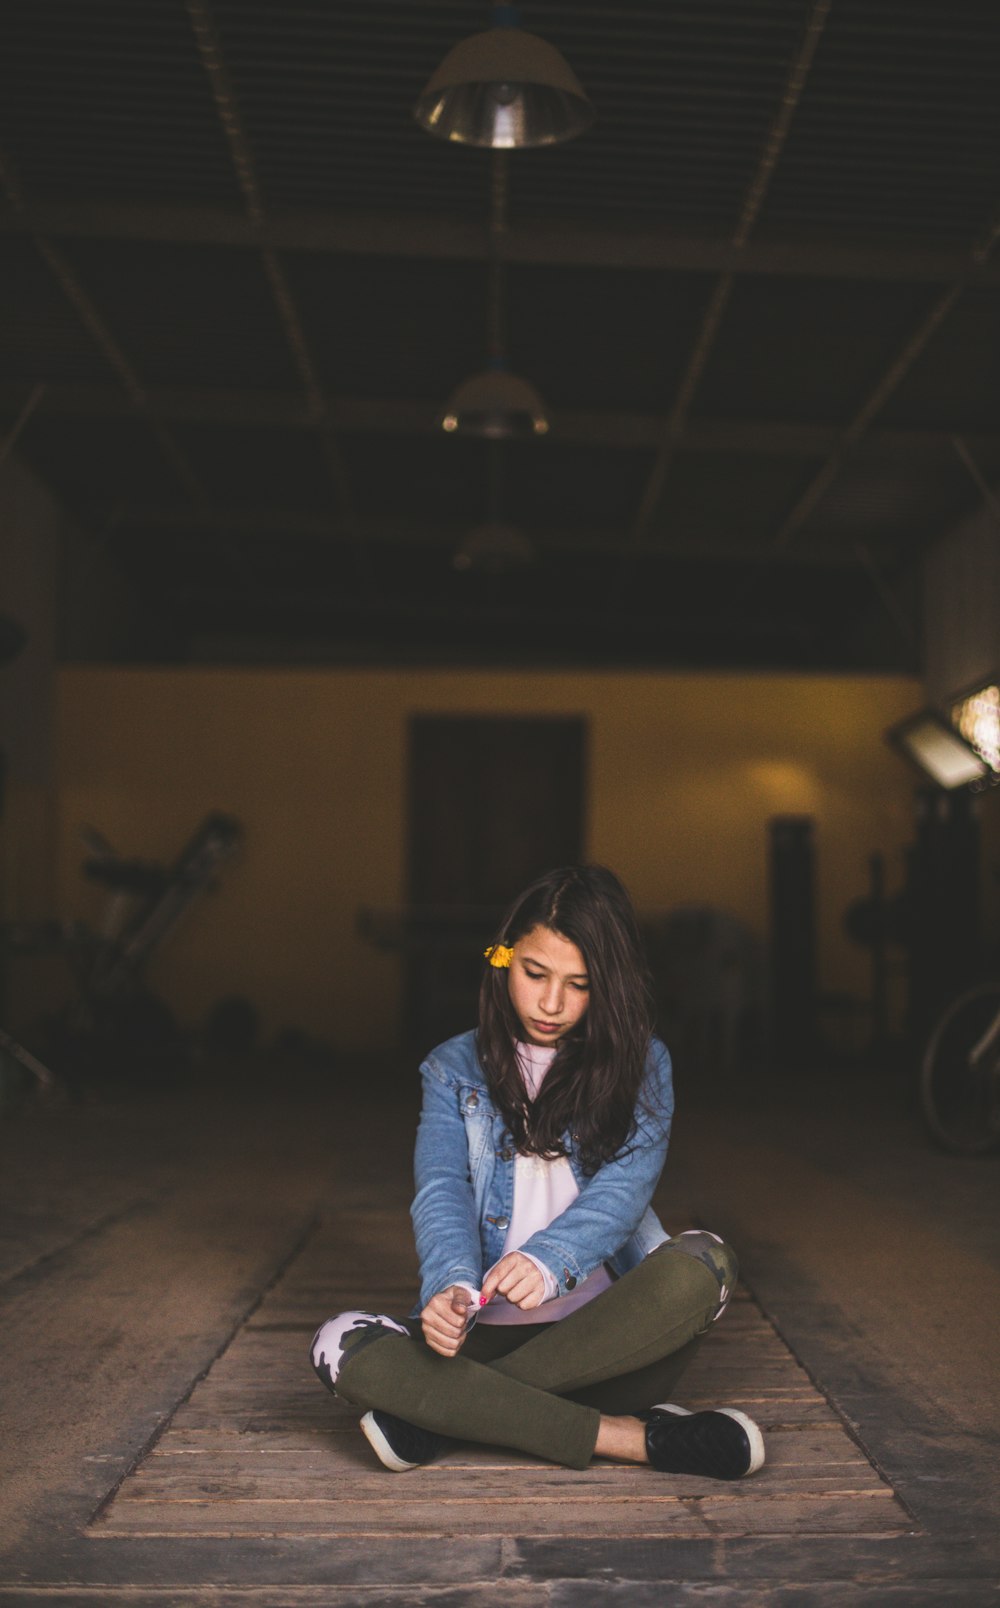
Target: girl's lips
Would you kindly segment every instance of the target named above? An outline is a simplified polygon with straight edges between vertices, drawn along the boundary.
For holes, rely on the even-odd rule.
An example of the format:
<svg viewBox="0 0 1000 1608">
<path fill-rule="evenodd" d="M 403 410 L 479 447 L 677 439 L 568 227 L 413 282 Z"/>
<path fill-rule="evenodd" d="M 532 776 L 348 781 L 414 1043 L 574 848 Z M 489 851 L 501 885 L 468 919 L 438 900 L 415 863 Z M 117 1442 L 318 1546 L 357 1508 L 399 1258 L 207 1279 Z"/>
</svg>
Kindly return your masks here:
<svg viewBox="0 0 1000 1608">
<path fill-rule="evenodd" d="M 536 1021 L 533 1020 L 532 1025 L 537 1031 L 544 1033 L 552 1033 L 559 1030 L 561 1024 Z"/>
</svg>

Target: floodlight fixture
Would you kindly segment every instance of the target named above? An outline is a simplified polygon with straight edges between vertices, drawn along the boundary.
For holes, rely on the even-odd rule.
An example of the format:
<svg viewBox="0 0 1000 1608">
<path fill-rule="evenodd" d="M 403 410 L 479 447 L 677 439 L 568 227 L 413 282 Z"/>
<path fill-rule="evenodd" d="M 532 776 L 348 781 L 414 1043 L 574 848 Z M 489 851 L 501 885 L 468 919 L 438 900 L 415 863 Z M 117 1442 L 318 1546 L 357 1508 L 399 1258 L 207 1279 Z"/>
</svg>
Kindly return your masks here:
<svg viewBox="0 0 1000 1608">
<path fill-rule="evenodd" d="M 982 784 L 991 778 L 991 767 L 977 750 L 937 709 L 928 707 L 897 723 L 885 733 L 886 740 L 913 763 L 927 777 L 940 787 L 949 790 L 972 784 Z"/>
<path fill-rule="evenodd" d="M 974 688 L 953 702 L 951 712 L 953 723 L 962 736 L 973 748 L 995 776 L 1000 776 L 1000 677 L 991 680 Z"/>
</svg>

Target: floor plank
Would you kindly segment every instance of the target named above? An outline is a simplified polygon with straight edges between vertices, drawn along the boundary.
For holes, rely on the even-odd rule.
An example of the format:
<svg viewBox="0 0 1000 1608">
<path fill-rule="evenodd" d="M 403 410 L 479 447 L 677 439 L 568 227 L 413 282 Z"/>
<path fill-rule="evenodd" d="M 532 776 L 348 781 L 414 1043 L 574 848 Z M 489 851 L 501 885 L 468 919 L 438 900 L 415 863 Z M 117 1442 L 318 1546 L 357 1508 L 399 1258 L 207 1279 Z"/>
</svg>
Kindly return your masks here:
<svg viewBox="0 0 1000 1608">
<path fill-rule="evenodd" d="M 515 1493 L 487 1505 L 476 1495 L 453 1502 L 390 1499 L 357 1501 L 348 1496 L 264 1501 L 229 1499 L 120 1503 L 114 1525 L 96 1525 L 94 1533 L 112 1536 L 243 1536 L 306 1537 L 432 1535 L 441 1537 L 511 1533 L 521 1536 L 603 1537 L 732 1536 L 901 1535 L 913 1530 L 888 1490 L 882 1498 L 859 1498 L 853 1493 L 790 1498 L 715 1497 L 696 1499 L 621 1496 L 617 1501 L 585 1502 L 559 1491 L 544 1503 L 534 1496 L 529 1503 Z"/>
</svg>

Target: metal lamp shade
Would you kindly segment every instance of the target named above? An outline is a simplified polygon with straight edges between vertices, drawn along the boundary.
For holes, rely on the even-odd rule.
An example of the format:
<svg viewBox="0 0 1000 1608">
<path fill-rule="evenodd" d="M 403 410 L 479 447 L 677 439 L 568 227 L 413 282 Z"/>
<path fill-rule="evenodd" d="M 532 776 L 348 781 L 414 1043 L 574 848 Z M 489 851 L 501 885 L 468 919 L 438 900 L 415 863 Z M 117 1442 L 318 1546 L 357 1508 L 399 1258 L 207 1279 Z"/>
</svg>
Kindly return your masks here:
<svg viewBox="0 0 1000 1608">
<path fill-rule="evenodd" d="M 501 368 L 494 368 L 475 375 L 460 384 L 450 398 L 441 420 L 442 426 L 446 431 L 492 439 L 527 438 L 545 434 L 549 427 L 544 405 L 538 392 L 528 381 Z"/>
<path fill-rule="evenodd" d="M 540 37 L 516 28 L 499 27 L 471 36 L 453 47 L 431 78 L 415 106 L 415 117 L 424 129 L 438 137 L 464 144 L 498 149 L 536 147 L 562 142 L 584 131 L 593 122 L 594 112 L 574 73 L 560 53 Z"/>
</svg>

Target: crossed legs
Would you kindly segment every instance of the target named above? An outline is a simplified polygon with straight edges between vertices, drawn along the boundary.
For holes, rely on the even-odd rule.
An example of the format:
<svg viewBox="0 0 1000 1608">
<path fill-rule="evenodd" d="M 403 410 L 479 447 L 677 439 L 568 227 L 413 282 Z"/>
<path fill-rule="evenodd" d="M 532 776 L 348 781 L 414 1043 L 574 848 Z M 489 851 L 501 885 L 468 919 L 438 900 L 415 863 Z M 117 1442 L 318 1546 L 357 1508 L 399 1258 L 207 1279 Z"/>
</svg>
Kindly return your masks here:
<svg viewBox="0 0 1000 1608">
<path fill-rule="evenodd" d="M 735 1256 L 717 1237 L 696 1230 L 667 1241 L 608 1290 L 558 1323 L 526 1326 L 480 1326 L 472 1331 L 458 1356 L 447 1359 L 433 1352 L 403 1323 L 374 1314 L 348 1313 L 323 1324 L 312 1342 L 312 1360 L 321 1379 L 343 1399 L 363 1409 L 376 1408 L 448 1437 L 509 1447 L 575 1468 L 585 1468 L 594 1454 L 603 1415 L 635 1414 L 667 1397 L 707 1328 L 722 1313 L 736 1277 Z"/>
</svg>

